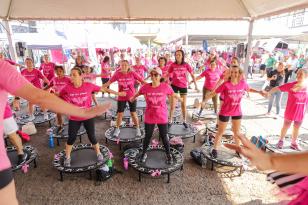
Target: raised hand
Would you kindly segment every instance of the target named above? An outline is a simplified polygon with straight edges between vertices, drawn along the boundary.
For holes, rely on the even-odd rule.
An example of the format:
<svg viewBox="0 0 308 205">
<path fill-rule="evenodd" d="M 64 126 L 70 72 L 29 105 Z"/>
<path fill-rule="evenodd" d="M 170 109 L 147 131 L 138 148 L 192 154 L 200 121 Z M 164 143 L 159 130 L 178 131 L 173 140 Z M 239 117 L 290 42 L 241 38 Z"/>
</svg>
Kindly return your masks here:
<svg viewBox="0 0 308 205">
<path fill-rule="evenodd" d="M 106 103 L 93 107 L 89 109 L 85 109 L 83 113 L 83 116 L 81 117 L 88 118 L 92 118 L 96 116 L 98 116 L 104 113 L 109 109 L 111 108 L 112 104 L 111 102 L 106 102 Z"/>
</svg>

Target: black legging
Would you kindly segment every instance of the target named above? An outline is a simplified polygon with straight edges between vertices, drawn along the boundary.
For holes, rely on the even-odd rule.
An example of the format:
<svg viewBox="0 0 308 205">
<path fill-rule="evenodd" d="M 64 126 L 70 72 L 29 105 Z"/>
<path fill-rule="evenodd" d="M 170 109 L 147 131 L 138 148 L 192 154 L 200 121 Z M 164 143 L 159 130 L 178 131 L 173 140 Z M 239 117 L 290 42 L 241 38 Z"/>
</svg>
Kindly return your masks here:
<svg viewBox="0 0 308 205">
<path fill-rule="evenodd" d="M 290 70 L 286 69 L 285 72 L 285 78 L 284 83 L 287 83 L 289 79 L 290 78 L 291 78 L 293 70 Z"/>
<path fill-rule="evenodd" d="M 97 141 L 95 135 L 95 127 L 94 118 L 91 118 L 91 119 L 80 121 L 69 120 L 68 131 L 68 137 L 67 144 L 69 145 L 73 145 L 77 137 L 77 134 L 81 126 L 81 124 L 83 124 L 87 133 L 89 141 L 90 141 L 92 145 L 96 145 L 97 143 Z"/>
<path fill-rule="evenodd" d="M 165 124 L 157 124 L 159 131 L 160 138 L 162 139 L 165 150 L 167 155 L 170 155 L 170 148 L 168 134 L 168 125 L 167 123 Z M 145 123 L 145 136 L 143 144 L 143 155 L 145 154 L 148 146 L 149 146 L 151 138 L 152 137 L 155 125 L 156 124 L 149 124 Z"/>
</svg>

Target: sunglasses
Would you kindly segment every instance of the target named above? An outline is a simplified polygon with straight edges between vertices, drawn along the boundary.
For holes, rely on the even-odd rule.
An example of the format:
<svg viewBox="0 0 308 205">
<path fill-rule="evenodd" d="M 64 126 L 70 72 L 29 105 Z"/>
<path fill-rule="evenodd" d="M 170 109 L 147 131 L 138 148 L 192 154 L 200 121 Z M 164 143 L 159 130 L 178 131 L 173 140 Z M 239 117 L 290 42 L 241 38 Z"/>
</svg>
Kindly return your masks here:
<svg viewBox="0 0 308 205">
<path fill-rule="evenodd" d="M 232 65 L 231 68 L 238 68 L 238 66 L 236 65 Z"/>
<path fill-rule="evenodd" d="M 153 77 L 158 77 L 160 75 L 156 73 L 154 73 L 149 74 Z"/>
</svg>

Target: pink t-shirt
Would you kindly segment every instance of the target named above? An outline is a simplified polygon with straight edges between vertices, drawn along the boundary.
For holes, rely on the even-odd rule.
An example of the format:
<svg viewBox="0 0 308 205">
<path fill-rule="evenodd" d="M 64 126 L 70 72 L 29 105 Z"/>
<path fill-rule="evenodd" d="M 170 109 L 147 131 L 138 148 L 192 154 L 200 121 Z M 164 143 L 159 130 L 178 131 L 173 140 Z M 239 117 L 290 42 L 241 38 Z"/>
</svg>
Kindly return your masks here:
<svg viewBox="0 0 308 205">
<path fill-rule="evenodd" d="M 54 88 L 56 93 L 60 93 L 60 92 L 65 86 L 71 82 L 69 77 L 67 76 L 62 76 L 64 77 L 59 78 L 61 77 L 57 77 L 53 78 L 52 82 L 53 84 L 53 88 Z"/>
<path fill-rule="evenodd" d="M 9 118 L 13 116 L 12 111 L 8 103 L 7 103 L 5 107 L 4 115 L 4 119 L 5 119 Z"/>
<path fill-rule="evenodd" d="M 52 80 L 55 76 L 55 64 L 51 62 L 47 63 L 42 63 L 40 67 L 40 69 L 49 81 Z"/>
<path fill-rule="evenodd" d="M 92 104 L 92 92 L 99 92 L 101 88 L 101 87 L 95 85 L 84 81 L 81 87 L 76 88 L 72 83 L 70 83 L 62 89 L 59 96 L 63 99 L 69 103 L 73 104 L 81 108 L 90 108 Z M 88 120 L 85 118 L 81 118 L 73 116 L 68 117 L 70 120 L 79 121 Z"/>
<path fill-rule="evenodd" d="M 168 67 L 166 66 L 162 67 L 159 68 L 162 70 L 163 77 L 167 76 L 168 74 Z"/>
<path fill-rule="evenodd" d="M 227 81 L 225 82 L 217 88 L 215 92 L 218 93 L 222 93 L 224 97 L 224 102 L 222 105 L 219 115 L 226 116 L 240 116 L 242 115 L 241 106 L 241 101 L 245 91 L 249 90 L 249 87 L 247 83 L 243 80 L 241 80 L 237 85 L 233 85 L 231 82 Z"/>
<path fill-rule="evenodd" d="M 6 61 L 12 65 L 14 65 L 15 67 L 16 64 L 17 63 L 9 59 L 5 59 L 5 61 Z"/>
<path fill-rule="evenodd" d="M 106 70 L 102 68 L 110 68 L 110 65 L 107 63 L 103 63 L 102 61 L 101 66 L 101 78 L 110 78 L 111 76 L 111 71 L 110 70 Z"/>
<path fill-rule="evenodd" d="M 209 90 L 215 89 L 214 88 L 222 75 L 221 71 L 217 68 L 216 67 L 214 71 L 210 70 L 212 69 L 207 69 L 201 73 L 200 77 L 205 77 L 204 87 Z"/>
<path fill-rule="evenodd" d="M 136 80 L 141 82 L 142 81 L 143 81 L 142 77 L 137 74 L 137 73 L 133 71 L 128 71 L 130 72 L 126 73 L 125 74 L 120 71 L 118 71 L 114 73 L 115 74 L 111 77 L 110 82 L 112 83 L 116 81 L 118 82 L 118 91 L 121 92 L 126 92 L 126 96 L 118 96 L 118 101 L 129 101 L 131 97 L 133 97 L 135 94 L 135 90 L 134 85 L 136 81 Z"/>
<path fill-rule="evenodd" d="M 42 88 L 41 79 L 44 79 L 45 76 L 38 70 L 34 68 L 33 69 L 31 72 L 26 69 L 22 70 L 21 73 L 30 83 L 36 87 L 41 89 Z"/>
<path fill-rule="evenodd" d="M 174 93 L 172 89 L 169 85 L 165 83 L 161 83 L 158 87 L 153 87 L 152 88 L 151 83 L 143 85 L 140 89 L 139 93 L 145 96 L 146 103 L 145 118 L 145 123 L 152 124 L 164 124 L 168 122 L 168 111 L 166 101 L 167 95 L 171 95 Z"/>
<path fill-rule="evenodd" d="M 94 84 L 96 84 L 96 74 L 92 73 L 86 74 L 85 73 L 83 74 L 82 75 L 84 82 L 88 82 Z"/>
<path fill-rule="evenodd" d="M 0 78 L 0 128 L 0 136 L 3 136 L 3 122 L 4 110 L 7 103 L 8 92 L 14 95 L 16 91 L 28 83 L 26 79 L 22 77 L 15 67 L 14 67 L 7 62 L 2 60 L 2 62 L 0 59 L 0 69 L 1 73 Z M 11 166 L 9 159 L 8 160 L 6 149 L 5 149 L 3 137 L 0 137 L 0 171 L 10 168 Z"/>
<path fill-rule="evenodd" d="M 133 70 L 143 78 L 144 78 L 144 74 L 147 70 L 147 68 L 143 65 L 135 65 L 131 67 L 133 68 Z"/>
<path fill-rule="evenodd" d="M 191 73 L 191 75 L 193 71 L 190 65 L 186 63 L 182 64 L 179 65 L 179 64 L 174 63 L 170 65 L 168 72 L 172 75 L 172 79 L 171 84 L 180 88 L 186 88 L 188 87 L 187 72 Z"/>
<path fill-rule="evenodd" d="M 303 121 L 308 103 L 308 89 L 307 87 L 295 92 L 295 91 L 292 90 L 293 86 L 298 82 L 294 81 L 296 82 L 287 83 L 283 85 L 279 86 L 279 90 L 283 92 L 288 92 L 288 97 L 284 118 L 288 120 L 301 122 Z"/>
</svg>

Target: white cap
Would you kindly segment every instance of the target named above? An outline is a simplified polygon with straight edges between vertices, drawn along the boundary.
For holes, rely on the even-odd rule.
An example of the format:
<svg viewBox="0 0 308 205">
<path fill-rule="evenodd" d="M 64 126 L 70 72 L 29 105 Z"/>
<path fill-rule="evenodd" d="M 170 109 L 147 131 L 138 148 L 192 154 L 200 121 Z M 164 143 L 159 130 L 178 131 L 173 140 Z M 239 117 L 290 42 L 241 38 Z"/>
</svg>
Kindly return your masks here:
<svg viewBox="0 0 308 205">
<path fill-rule="evenodd" d="M 149 73 L 153 72 L 153 71 L 157 73 L 162 76 L 162 71 L 159 67 L 155 67 L 151 69 Z"/>
</svg>

